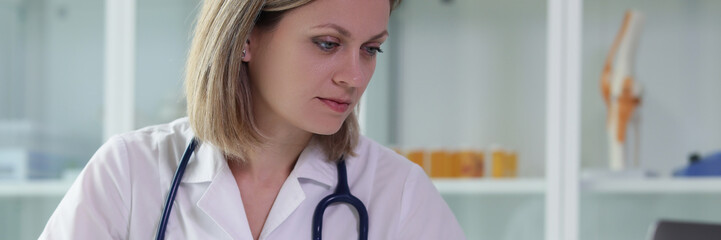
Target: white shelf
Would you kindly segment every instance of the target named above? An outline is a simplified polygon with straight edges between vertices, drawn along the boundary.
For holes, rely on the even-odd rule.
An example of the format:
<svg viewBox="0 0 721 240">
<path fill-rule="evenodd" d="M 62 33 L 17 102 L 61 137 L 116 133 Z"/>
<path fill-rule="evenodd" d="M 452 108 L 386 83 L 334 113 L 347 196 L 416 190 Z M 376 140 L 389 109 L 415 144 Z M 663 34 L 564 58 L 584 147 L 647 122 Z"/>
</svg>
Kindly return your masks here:
<svg viewBox="0 0 721 240">
<path fill-rule="evenodd" d="M 721 194 L 721 178 L 683 178 L 677 179 L 662 178 L 658 179 L 586 179 L 582 181 L 582 192 L 590 193 L 657 194 L 676 194 L 680 193 L 693 194 Z M 544 179 L 434 179 L 433 183 L 441 194 L 543 194 L 546 188 Z M 17 196 L 63 196 L 73 182 L 65 181 L 48 181 L 8 182 L 0 182 L 0 197 Z"/>
<path fill-rule="evenodd" d="M 433 179 L 433 183 L 441 194 L 543 194 L 545 191 L 545 181 L 542 179 Z"/>
<path fill-rule="evenodd" d="M 33 131 L 33 126 L 31 122 L 27 120 L 4 120 L 0 119 L 0 132 L 12 132 L 14 133 L 19 132 L 24 133 L 28 133 Z"/>
<path fill-rule="evenodd" d="M 582 182 L 582 188 L 585 193 L 604 194 L 721 194 L 721 178 L 647 178 L 643 179 L 584 179 Z"/>
<path fill-rule="evenodd" d="M 0 197 L 25 197 L 46 196 L 51 197 L 53 196 L 62 197 L 70 187 L 73 181 L 47 180 L 42 181 L 30 181 L 22 182 L 4 181 L 0 181 Z"/>
<path fill-rule="evenodd" d="M 542 179 L 435 179 L 432 181 L 441 194 L 543 194 L 545 191 L 545 181 Z M 39 181 L 17 182 L 0 182 L 0 197 L 39 196 L 63 196 L 73 182 L 56 180 L 54 181 Z"/>
</svg>

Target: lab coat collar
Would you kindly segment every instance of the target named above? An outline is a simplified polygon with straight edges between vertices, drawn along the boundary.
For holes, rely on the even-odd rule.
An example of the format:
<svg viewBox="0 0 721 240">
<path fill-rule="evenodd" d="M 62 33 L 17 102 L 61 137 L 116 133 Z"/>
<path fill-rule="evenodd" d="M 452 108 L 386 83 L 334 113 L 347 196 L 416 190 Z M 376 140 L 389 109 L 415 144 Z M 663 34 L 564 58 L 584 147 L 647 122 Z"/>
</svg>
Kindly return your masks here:
<svg viewBox="0 0 721 240">
<path fill-rule="evenodd" d="M 304 191 L 300 184 L 299 179 L 291 173 L 282 186 L 271 208 L 260 235 L 260 239 L 267 239 L 273 231 L 283 223 L 298 207 L 305 200 L 306 196 Z"/>
<path fill-rule="evenodd" d="M 327 187 L 334 187 L 337 183 L 337 171 L 335 161 L 329 161 L 321 145 L 314 137 L 305 149 L 301 153 L 295 166 L 291 174 L 300 179 L 308 179 L 324 185 Z"/>
<path fill-rule="evenodd" d="M 324 152 L 319 144 L 313 138 L 301 153 L 293 169 L 281 188 L 268 216 L 261 232 L 260 239 L 267 239 L 275 229 L 281 225 L 301 204 L 305 200 L 306 196 L 300 182 L 301 179 L 308 179 L 321 184 L 327 187 L 332 187 L 335 181 L 334 175 L 336 171 L 333 163 L 326 160 Z"/>
<path fill-rule="evenodd" d="M 187 169 L 181 182 L 186 183 L 199 183 L 212 181 L 213 179 L 223 167 L 228 165 L 220 149 L 208 142 L 202 142 L 201 140 L 198 144 L 193 155 L 188 163 Z"/>
<path fill-rule="evenodd" d="M 218 172 L 214 179 L 210 184 L 205 192 L 197 202 L 197 206 L 227 233 L 233 239 L 251 239 L 252 236 L 246 216 L 240 193 L 233 175 L 228 167 L 222 167 Z"/>
<path fill-rule="evenodd" d="M 335 187 L 337 180 L 337 175 L 336 162 L 328 160 L 322 147 L 316 139 L 312 138 L 308 145 L 301 153 L 291 174 L 292 177 L 311 180 L 329 187 Z M 212 181 L 221 169 L 228 165 L 223 154 L 220 149 L 208 142 L 199 142 L 197 147 L 189 162 L 185 173 L 181 182 L 186 183 L 199 183 Z"/>
</svg>

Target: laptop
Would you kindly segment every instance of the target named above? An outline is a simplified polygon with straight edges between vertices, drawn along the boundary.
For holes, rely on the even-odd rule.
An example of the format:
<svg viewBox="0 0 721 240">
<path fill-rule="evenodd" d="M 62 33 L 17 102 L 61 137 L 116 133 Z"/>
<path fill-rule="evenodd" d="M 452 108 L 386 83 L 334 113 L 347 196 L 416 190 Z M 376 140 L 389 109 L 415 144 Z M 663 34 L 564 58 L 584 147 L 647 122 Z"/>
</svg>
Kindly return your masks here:
<svg viewBox="0 0 721 240">
<path fill-rule="evenodd" d="M 650 240 L 721 240 L 721 224 L 704 223 L 694 222 L 687 222 L 667 220 L 659 220 L 650 230 L 651 235 Z"/>
</svg>

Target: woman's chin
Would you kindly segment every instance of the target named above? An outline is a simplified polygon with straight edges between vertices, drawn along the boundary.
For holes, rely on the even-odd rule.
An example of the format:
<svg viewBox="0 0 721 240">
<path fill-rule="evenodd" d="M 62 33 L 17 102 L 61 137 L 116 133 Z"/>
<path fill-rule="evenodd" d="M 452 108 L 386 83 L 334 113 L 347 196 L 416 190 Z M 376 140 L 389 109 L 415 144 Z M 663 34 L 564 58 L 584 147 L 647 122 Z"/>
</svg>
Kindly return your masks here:
<svg viewBox="0 0 721 240">
<path fill-rule="evenodd" d="M 312 127 L 313 128 L 308 131 L 318 135 L 332 135 L 338 132 L 340 129 L 342 125 L 343 124 L 338 124 L 334 126 L 325 125 L 321 126 L 316 126 Z"/>
</svg>

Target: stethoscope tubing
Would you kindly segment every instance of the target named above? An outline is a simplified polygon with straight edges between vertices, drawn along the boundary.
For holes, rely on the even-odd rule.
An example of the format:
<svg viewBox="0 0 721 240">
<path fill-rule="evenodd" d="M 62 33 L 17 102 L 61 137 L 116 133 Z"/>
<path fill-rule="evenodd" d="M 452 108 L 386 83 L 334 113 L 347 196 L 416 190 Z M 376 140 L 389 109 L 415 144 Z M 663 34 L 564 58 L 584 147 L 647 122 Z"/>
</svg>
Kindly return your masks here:
<svg viewBox="0 0 721 240">
<path fill-rule="evenodd" d="M 164 210 L 161 219 L 156 236 L 156 240 L 160 240 L 164 239 L 165 234 L 168 221 L 177 192 L 179 185 L 184 174 L 191 155 L 195 148 L 197 144 L 197 140 L 193 138 L 188 146 L 185 151 L 182 157 L 178 168 L 176 169 L 170 191 L 167 197 Z"/>
<path fill-rule="evenodd" d="M 321 240 L 323 216 L 327 207 L 334 203 L 339 203 L 344 202 L 353 206 L 359 214 L 359 239 L 364 240 L 368 240 L 368 215 L 367 210 L 362 202 L 356 197 L 351 194 L 347 180 L 345 161 L 343 157 L 341 157 L 337 165 L 338 175 L 338 183 L 334 193 L 322 199 L 318 204 L 314 212 L 312 227 L 313 234 L 312 239 L 315 240 Z"/>
<path fill-rule="evenodd" d="M 335 203 L 340 203 L 344 202 L 349 204 L 355 208 L 359 215 L 359 239 L 364 240 L 368 240 L 368 233 L 369 223 L 367 210 L 363 203 L 356 197 L 351 194 L 347 179 L 347 174 L 345 160 L 342 155 L 337 164 L 338 176 L 338 182 L 334 193 L 322 199 L 318 204 L 314 212 L 312 227 L 312 240 L 321 240 L 323 215 L 327 207 Z M 181 180 L 191 156 L 198 143 L 197 139 L 193 138 L 184 153 L 174 175 L 173 181 L 171 185 L 170 191 L 167 197 L 156 236 L 156 240 L 160 240 L 164 239 L 165 234 L 169 218 L 172 208 Z"/>
</svg>

